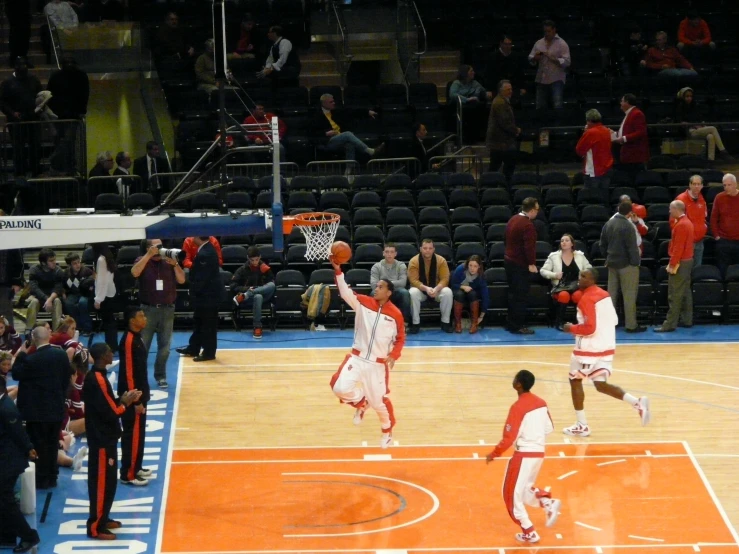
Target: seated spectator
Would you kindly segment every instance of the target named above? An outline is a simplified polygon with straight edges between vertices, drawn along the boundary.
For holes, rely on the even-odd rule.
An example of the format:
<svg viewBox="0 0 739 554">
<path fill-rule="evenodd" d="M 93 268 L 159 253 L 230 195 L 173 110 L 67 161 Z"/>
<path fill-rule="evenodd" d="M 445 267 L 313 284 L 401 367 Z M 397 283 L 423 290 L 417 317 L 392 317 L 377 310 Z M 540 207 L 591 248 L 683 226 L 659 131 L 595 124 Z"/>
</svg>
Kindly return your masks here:
<svg viewBox="0 0 739 554">
<path fill-rule="evenodd" d="M 569 45 L 557 34 L 556 24 L 550 20 L 546 20 L 542 23 L 544 36 L 536 42 L 528 57 L 529 61 L 532 65 L 538 66 L 535 80 L 536 86 L 536 109 L 547 109 L 549 104 L 550 96 L 553 109 L 561 109 L 563 105 L 563 96 L 567 70 L 571 64 Z"/>
<path fill-rule="evenodd" d="M 706 61 L 712 51 L 716 49 L 716 43 L 712 41 L 711 31 L 706 21 L 695 11 L 691 11 L 687 15 L 679 24 L 678 33 L 678 42 L 677 46 L 686 58 L 696 62 L 702 61 Z"/>
<path fill-rule="evenodd" d="M 96 155 L 96 164 L 90 169 L 88 177 L 110 176 L 114 163 L 114 159 L 110 151 L 106 151 L 100 152 Z"/>
<path fill-rule="evenodd" d="M 186 252 L 186 257 L 182 263 L 183 268 L 191 268 L 193 261 L 196 256 L 198 251 L 198 247 L 194 242 L 192 237 L 187 237 L 183 243 L 182 250 Z M 210 236 L 209 241 L 215 248 L 218 258 L 219 266 L 222 267 L 223 263 L 221 246 L 218 240 L 215 236 Z"/>
<path fill-rule="evenodd" d="M 405 263 L 396 260 L 397 250 L 394 243 L 386 243 L 384 246 L 383 255 L 384 259 L 374 264 L 371 269 L 370 276 L 371 295 L 373 295 L 378 282 L 382 279 L 393 283 L 394 288 L 390 300 L 401 312 L 407 325 L 411 318 L 411 311 L 410 294 L 407 288 L 407 267 Z"/>
<path fill-rule="evenodd" d="M 25 283 L 24 278 L 25 267 L 21 250 L 17 249 L 1 250 L 0 253 L 0 284 L 0 316 L 5 318 L 9 323 L 13 327 L 14 317 L 14 304 L 16 295 L 21 292 L 24 288 Z M 5 216 L 7 213 L 0 209 L 0 216 Z"/>
<path fill-rule="evenodd" d="M 253 129 L 247 129 L 247 140 L 251 143 L 257 145 L 271 144 L 271 132 L 268 137 L 266 131 L 270 131 L 272 118 L 277 117 L 276 115 L 270 112 L 266 112 L 263 104 L 256 103 L 253 112 L 245 118 L 244 125 L 255 125 L 259 124 L 264 131 Z M 285 137 L 287 128 L 283 118 L 278 118 L 278 132 L 280 140 L 280 161 L 286 160 L 286 154 L 284 145 L 282 141 Z"/>
<path fill-rule="evenodd" d="M 77 332 L 77 322 L 70 316 L 66 316 L 57 329 L 52 334 L 50 338 L 49 343 L 62 349 L 67 353 L 70 363 L 78 351 L 85 350 L 79 340 L 79 336 Z"/>
<path fill-rule="evenodd" d="M 442 256 L 435 254 L 434 242 L 430 239 L 424 239 L 421 246 L 420 253 L 411 259 L 408 268 L 408 279 L 410 283 L 411 312 L 412 320 L 409 330 L 409 334 L 417 334 L 420 330 L 420 313 L 421 303 L 430 298 L 440 304 L 442 330 L 448 333 L 452 333 L 452 327 L 450 321 L 453 299 L 452 290 L 448 287 L 450 276 L 449 268 L 446 261 Z"/>
<path fill-rule="evenodd" d="M 194 70 L 197 83 L 197 89 L 207 92 L 209 95 L 218 90 L 218 87 L 215 76 L 215 68 L 214 53 L 215 47 L 213 39 L 209 39 L 204 42 L 205 50 L 196 60 Z"/>
<path fill-rule="evenodd" d="M 113 171 L 113 175 L 126 176 L 130 176 L 131 174 L 132 159 L 129 152 L 122 151 L 117 153 L 115 159 L 116 167 Z M 116 181 L 116 187 L 119 194 L 127 198 L 131 193 L 131 189 L 134 179 L 126 179 L 122 177 Z"/>
<path fill-rule="evenodd" d="M 371 148 L 355 136 L 352 132 L 344 130 L 346 125 L 342 117 L 333 112 L 335 105 L 335 100 L 331 94 L 324 94 L 320 96 L 321 111 L 315 114 L 312 128 L 318 136 L 328 139 L 326 149 L 333 152 L 343 151 L 346 160 L 356 160 L 356 150 L 360 150 L 371 157 L 381 153 L 385 147 L 384 142 L 375 148 Z M 369 109 L 368 116 L 374 119 L 378 114 L 374 111 Z"/>
<path fill-rule="evenodd" d="M 457 110 L 458 103 L 462 103 L 465 134 L 464 142 L 476 142 L 481 139 L 486 121 L 486 101 L 492 99 L 492 93 L 486 90 L 475 78 L 475 72 L 472 66 L 464 64 L 459 67 L 457 78 L 450 86 L 447 104 L 453 110 Z"/>
<path fill-rule="evenodd" d="M 253 59 L 259 51 L 259 44 L 258 35 L 254 18 L 247 12 L 242 18 L 239 37 L 234 46 L 231 55 L 235 57 L 248 58 Z"/>
<path fill-rule="evenodd" d="M 483 276 L 484 271 L 482 259 L 476 255 L 472 255 L 467 261 L 458 265 L 451 278 L 451 289 L 453 293 L 454 302 L 453 307 L 456 333 L 462 333 L 462 314 L 466 305 L 469 309 L 470 315 L 470 326 L 469 333 L 474 335 L 478 330 L 478 326 L 484 318 L 489 305 L 489 298 L 487 284 Z"/>
<path fill-rule="evenodd" d="M 678 78 L 683 77 L 694 78 L 698 76 L 691 63 L 680 53 L 678 49 L 667 44 L 668 40 L 666 32 L 661 31 L 655 34 L 655 45 L 649 48 L 645 58 L 641 63 L 642 66 L 647 68 L 659 77 L 668 78 Z"/>
<path fill-rule="evenodd" d="M 569 234 L 563 234 L 560 240 L 560 246 L 558 250 L 550 254 L 540 270 L 541 276 L 550 281 L 553 287 L 551 294 L 556 303 L 555 327 L 562 332 L 565 321 L 566 308 L 569 303 L 577 304 L 581 295 L 578 285 L 580 271 L 593 267 L 582 252 L 574 249 L 574 238 Z"/>
<path fill-rule="evenodd" d="M 64 430 L 73 433 L 76 437 L 85 433 L 84 404 L 82 400 L 82 389 L 89 365 L 89 353 L 84 348 L 76 351 L 71 363 L 72 368 L 75 372 L 71 379 L 71 385 L 67 392 L 66 401 L 67 421 Z"/>
<path fill-rule="evenodd" d="M 257 75 L 262 78 L 269 78 L 272 84 L 273 92 L 279 82 L 287 86 L 298 86 L 298 80 L 301 69 L 301 65 L 297 51 L 289 40 L 283 37 L 282 27 L 278 25 L 273 25 L 269 30 L 267 37 L 273 43 L 269 51 L 264 67 Z"/>
<path fill-rule="evenodd" d="M 699 112 L 695 98 L 693 89 L 689 87 L 683 87 L 677 94 L 675 109 L 675 118 L 676 122 L 686 124 L 686 133 L 687 137 L 692 139 L 701 138 L 705 139 L 707 147 L 707 156 L 708 160 L 714 161 L 717 147 L 719 152 L 719 156 L 728 162 L 734 161 L 734 158 L 727 151 L 716 127 L 703 125 L 699 124 L 704 120 Z"/>
<path fill-rule="evenodd" d="M 420 161 L 420 173 L 424 173 L 429 170 L 428 161 L 429 156 L 424 141 L 428 133 L 426 126 L 422 123 L 418 122 L 413 125 L 414 140 L 412 142 L 412 156 Z M 436 170 L 441 166 L 437 163 L 436 164 L 432 164 L 431 169 Z M 411 179 L 417 177 L 417 175 L 411 175 Z"/>
<path fill-rule="evenodd" d="M 21 345 L 23 340 L 13 326 L 9 324 L 8 320 L 0 315 L 0 352 L 5 352 L 10 353 L 12 357 Z"/>
<path fill-rule="evenodd" d="M 155 202 L 159 202 L 161 195 L 169 189 L 169 184 L 167 178 L 159 178 L 151 179 L 151 177 L 161 173 L 166 173 L 171 171 L 168 161 L 164 158 L 160 156 L 160 148 L 158 143 L 154 140 L 146 142 L 146 154 L 134 160 L 133 167 L 133 174 L 138 175 L 141 180 L 141 190 L 131 192 L 150 192 L 154 198 Z"/>
<path fill-rule="evenodd" d="M 0 378 L 7 383 L 9 373 L 11 371 L 14 359 L 12 353 L 5 351 L 0 351 Z M 17 399 L 18 387 L 14 386 L 6 385 L 8 396 L 14 401 Z"/>
<path fill-rule="evenodd" d="M 170 12 L 166 15 L 164 24 L 160 27 L 155 40 L 155 53 L 159 59 L 192 59 L 195 55 L 195 50 L 189 42 L 186 29 L 179 26 L 179 16 L 174 12 Z"/>
<path fill-rule="evenodd" d="M 644 38 L 643 31 L 636 25 L 632 25 L 628 31 L 629 35 L 626 39 L 621 42 L 619 46 L 618 60 L 621 73 L 625 76 L 637 75 L 639 71 L 641 62 L 645 57 L 649 47 L 648 43 Z"/>
<path fill-rule="evenodd" d="M 510 81 L 514 90 L 518 92 L 522 96 L 526 94 L 523 68 L 525 63 L 523 56 L 518 53 L 513 51 L 514 46 L 512 39 L 509 35 L 502 35 L 497 49 L 490 55 L 485 68 L 485 81 L 486 89 L 491 90 L 497 90 L 498 83 L 503 80 Z"/>
<path fill-rule="evenodd" d="M 63 302 L 64 312 L 71 315 L 78 322 L 81 335 L 88 336 L 92 330 L 92 323 L 89 311 L 89 302 L 94 284 L 93 270 L 82 264 L 79 254 L 72 252 L 65 257 L 67 268 L 64 274 L 64 293 Z"/>
<path fill-rule="evenodd" d="M 62 313 L 62 306 L 64 273 L 57 265 L 55 252 L 49 248 L 42 248 L 38 255 L 39 263 L 31 268 L 29 274 L 30 294 L 27 311 L 26 322 L 27 328 L 34 328 L 36 321 L 37 315 L 40 308 L 52 314 L 52 328 L 56 328 L 60 324 Z"/>
<path fill-rule="evenodd" d="M 104 21 L 123 21 L 124 17 L 124 8 L 121 2 L 117 0 L 88 0 L 86 4 L 85 17 L 85 21 L 97 23 Z"/>
<path fill-rule="evenodd" d="M 231 282 L 231 291 L 237 293 L 233 300 L 237 307 L 246 308 L 252 307 L 253 317 L 253 339 L 262 339 L 262 308 L 264 303 L 271 300 L 275 292 L 274 274 L 269 266 L 261 260 L 259 249 L 253 245 L 247 251 L 248 261 L 234 273 Z"/>
</svg>

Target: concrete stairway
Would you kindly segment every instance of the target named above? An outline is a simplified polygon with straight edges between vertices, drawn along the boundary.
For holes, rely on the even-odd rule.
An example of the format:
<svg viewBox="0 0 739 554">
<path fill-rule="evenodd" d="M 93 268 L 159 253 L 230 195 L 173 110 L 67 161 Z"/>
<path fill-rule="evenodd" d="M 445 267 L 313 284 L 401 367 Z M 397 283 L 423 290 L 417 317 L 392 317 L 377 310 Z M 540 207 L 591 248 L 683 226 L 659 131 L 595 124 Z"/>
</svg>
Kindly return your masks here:
<svg viewBox="0 0 739 554">
<path fill-rule="evenodd" d="M 441 50 L 437 51 L 428 51 L 421 59 L 421 72 L 420 81 L 425 83 L 429 82 L 437 85 L 439 101 L 443 103 L 446 101 L 446 86 L 448 82 L 454 80 L 457 74 L 460 62 L 460 52 L 451 50 Z"/>
</svg>

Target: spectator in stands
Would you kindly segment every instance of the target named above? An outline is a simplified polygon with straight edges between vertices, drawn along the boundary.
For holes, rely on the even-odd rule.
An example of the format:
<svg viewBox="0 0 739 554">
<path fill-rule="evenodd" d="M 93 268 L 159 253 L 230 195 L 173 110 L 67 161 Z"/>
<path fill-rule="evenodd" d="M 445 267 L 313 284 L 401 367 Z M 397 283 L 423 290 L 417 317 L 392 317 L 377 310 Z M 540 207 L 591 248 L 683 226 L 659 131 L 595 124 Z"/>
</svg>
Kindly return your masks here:
<svg viewBox="0 0 739 554">
<path fill-rule="evenodd" d="M 628 92 L 620 99 L 620 106 L 625 115 L 618 132 L 611 135 L 613 142 L 621 145 L 619 170 L 623 171 L 629 175 L 632 185 L 636 175 L 645 168 L 646 163 L 650 157 L 646 118 L 644 114 L 636 105 L 636 96 Z"/>
<path fill-rule="evenodd" d="M 535 80 L 536 84 L 536 109 L 547 109 L 550 97 L 553 108 L 560 110 L 563 106 L 563 96 L 567 70 L 571 63 L 569 46 L 557 33 L 556 24 L 550 20 L 544 20 L 543 25 L 544 37 L 536 42 L 528 57 L 530 63 L 538 68 Z"/>
<path fill-rule="evenodd" d="M 15 72 L 0 84 L 0 106 L 7 119 L 7 123 L 17 124 L 39 120 L 35 111 L 36 105 L 36 97 L 42 89 L 39 79 L 28 72 L 29 65 L 27 59 L 20 57 L 15 60 Z M 30 172 L 33 177 L 40 173 L 40 129 L 38 125 L 31 124 L 27 125 L 9 125 L 8 128 L 12 139 L 15 176 L 23 176 Z"/>
<path fill-rule="evenodd" d="M 259 51 L 259 44 L 255 21 L 250 13 L 246 13 L 242 18 L 239 37 L 233 48 L 233 55 L 243 58 L 254 58 Z"/>
<path fill-rule="evenodd" d="M 462 316 L 465 306 L 469 307 L 470 319 L 470 334 L 475 334 L 478 330 L 478 326 L 484 318 L 489 306 L 489 298 L 486 280 L 483 276 L 484 270 L 482 258 L 477 255 L 471 255 L 467 261 L 458 265 L 452 275 L 451 280 L 451 289 L 453 293 L 453 308 L 455 324 L 455 333 L 462 333 Z"/>
<path fill-rule="evenodd" d="M 234 273 L 231 282 L 231 291 L 236 293 L 233 299 L 238 308 L 252 308 L 253 316 L 253 339 L 262 339 L 262 308 L 265 303 L 270 301 L 274 295 L 276 289 L 274 281 L 274 275 L 269 265 L 262 261 L 258 247 L 252 245 L 247 252 L 248 261 Z"/>
<path fill-rule="evenodd" d="M 499 46 L 490 56 L 486 65 L 485 72 L 485 80 L 486 88 L 490 90 L 497 89 L 498 84 L 503 80 L 509 81 L 514 89 L 518 91 L 523 97 L 526 93 L 523 68 L 525 63 L 523 57 L 518 53 L 513 51 L 513 43 L 512 39 L 509 35 L 505 34 L 500 37 Z"/>
<path fill-rule="evenodd" d="M 9 62 L 9 66 L 14 68 L 15 60 L 19 57 L 27 57 L 30 43 L 31 27 L 32 16 L 31 13 L 31 4 L 30 0 L 21 0 L 3 2 L 9 30 L 8 40 Z"/>
<path fill-rule="evenodd" d="M 320 96 L 321 111 L 316 114 L 312 127 L 319 136 L 328 138 L 326 149 L 333 152 L 344 151 L 345 160 L 356 160 L 356 151 L 359 150 L 371 157 L 380 154 L 385 148 L 384 142 L 375 148 L 371 148 L 359 139 L 350 131 L 341 131 L 346 128 L 343 118 L 333 112 L 335 105 L 335 101 L 332 95 L 327 93 Z M 376 118 L 377 114 L 374 110 L 368 110 L 369 117 Z"/>
<path fill-rule="evenodd" d="M 690 11 L 680 23 L 678 30 L 678 42 L 677 47 L 685 57 L 693 61 L 705 61 L 716 48 L 716 43 L 712 41 L 711 31 L 706 21 L 695 11 Z"/>
<path fill-rule="evenodd" d="M 92 269 L 82 264 L 80 254 L 71 251 L 65 258 L 67 269 L 64 274 L 63 280 L 64 292 L 63 302 L 64 312 L 74 317 L 79 325 L 81 335 L 86 336 L 92 332 L 92 323 L 89 311 L 89 302 L 94 286 L 94 278 Z"/>
<path fill-rule="evenodd" d="M 595 109 L 591 109 L 586 112 L 586 127 L 575 148 L 576 152 L 583 160 L 584 186 L 598 192 L 604 205 L 608 204 L 609 197 L 610 175 L 613 162 L 611 135 L 611 131 L 602 124 L 602 118 L 600 112 Z"/>
<path fill-rule="evenodd" d="M 490 172 L 498 171 L 502 164 L 504 174 L 509 181 L 515 169 L 518 146 L 518 138 L 521 133 L 521 129 L 517 127 L 511 103 L 511 97 L 513 93 L 511 81 L 503 80 L 498 83 L 497 89 L 498 93 L 492 103 L 489 116 L 486 137 L 486 145 L 490 152 L 490 163 L 489 168 Z"/>
<path fill-rule="evenodd" d="M 260 103 L 256 103 L 253 112 L 244 119 L 244 125 L 262 125 L 261 130 L 251 129 L 247 129 L 247 140 L 251 143 L 258 145 L 271 144 L 271 133 L 268 134 L 264 131 L 270 131 L 272 118 L 277 117 L 276 115 L 270 112 L 266 112 L 264 105 Z M 283 118 L 278 118 L 278 132 L 280 140 L 280 161 L 286 161 L 286 153 L 283 141 L 286 134 L 287 128 Z"/>
<path fill-rule="evenodd" d="M 411 146 L 412 156 L 420 161 L 420 172 L 424 173 L 429 170 L 428 161 L 429 156 L 424 141 L 428 133 L 426 126 L 423 123 L 417 122 L 413 124 L 412 130 L 414 135 L 415 136 Z M 432 164 L 431 169 L 435 170 L 439 169 L 440 164 L 436 163 L 437 164 Z M 411 175 L 412 179 L 418 175 Z"/>
<path fill-rule="evenodd" d="M 374 295 L 374 291 L 377 285 L 380 280 L 385 280 L 393 283 L 394 288 L 390 300 L 400 310 L 403 315 L 404 321 L 408 324 L 411 319 L 411 299 L 410 294 L 407 288 L 408 272 L 406 264 L 397 260 L 397 250 L 394 243 L 389 242 L 384 244 L 383 255 L 384 259 L 374 264 L 371 269 L 370 274 L 370 278 L 371 294 Z"/>
<path fill-rule="evenodd" d="M 632 212 L 632 206 L 630 202 L 619 202 L 618 213 L 607 222 L 603 227 L 600 239 L 600 250 L 606 257 L 605 265 L 608 269 L 608 291 L 615 307 L 618 308 L 619 296 L 623 296 L 626 333 L 637 333 L 646 331 L 646 327 L 638 325 L 636 314 L 636 300 L 639 282 L 640 255 L 634 236 L 633 225 L 629 219 Z"/>
<path fill-rule="evenodd" d="M 114 164 L 114 159 L 110 151 L 106 151 L 100 152 L 96 155 L 96 163 L 90 170 L 88 177 L 101 177 L 99 176 L 110 177 Z"/>
<path fill-rule="evenodd" d="M 0 317 L 4 317 L 8 321 L 10 326 L 13 326 L 14 317 L 13 304 L 15 295 L 20 292 L 24 285 L 24 274 L 25 268 L 21 251 L 17 249 L 12 249 L 8 250 L 0 250 Z"/>
<path fill-rule="evenodd" d="M 146 154 L 134 160 L 133 169 L 133 173 L 141 178 L 142 192 L 150 192 L 154 198 L 155 202 L 158 203 L 162 194 L 168 190 L 168 184 L 167 180 L 158 178 L 150 179 L 159 173 L 165 173 L 171 171 L 168 161 L 160 156 L 160 149 L 159 144 L 155 141 L 148 141 L 146 144 Z"/>
<path fill-rule="evenodd" d="M 85 71 L 79 68 L 75 59 L 66 55 L 61 61 L 61 69 L 53 72 L 48 81 L 47 88 L 52 94 L 52 98 L 49 102 L 50 108 L 62 119 L 81 119 L 87 112 L 90 91 L 89 78 Z"/>
<path fill-rule="evenodd" d="M 685 213 L 693 225 L 694 229 L 694 233 L 693 237 L 694 243 L 694 254 L 693 259 L 694 263 L 694 267 L 701 266 L 704 250 L 704 238 L 707 233 L 707 223 L 708 213 L 707 204 L 702 194 L 703 184 L 703 178 L 698 174 L 691 176 L 688 189 L 677 195 L 676 200 L 680 200 L 685 206 Z M 677 221 L 676 219 L 671 218 L 670 223 L 672 228 Z"/>
<path fill-rule="evenodd" d="M 525 326 L 527 298 L 531 279 L 531 275 L 538 272 L 535 263 L 537 235 L 533 222 L 540 209 L 537 199 L 529 196 L 522 203 L 521 211 L 511 217 L 506 227 L 505 234 L 505 250 L 504 263 L 509 290 L 508 299 L 508 313 L 506 325 L 506 330 L 514 334 L 531 335 L 535 332 Z"/>
<path fill-rule="evenodd" d="M 39 309 L 43 308 L 43 310 L 52 314 L 52 329 L 56 328 L 61 320 L 62 312 L 62 300 L 64 291 L 63 287 L 64 273 L 57 265 L 55 252 L 49 248 L 42 248 L 38 255 L 39 263 L 31 268 L 29 274 L 30 292 L 31 296 L 29 300 L 26 319 L 26 326 L 30 328 L 34 327 Z"/>
<path fill-rule="evenodd" d="M 8 321 L 5 317 L 0 316 L 0 351 L 14 354 L 21 345 L 23 339 L 15 329 Z"/>
<path fill-rule="evenodd" d="M 117 0 L 88 0 L 85 6 L 85 21 L 98 23 L 104 21 L 123 21 L 125 13 L 122 3 Z"/>
<path fill-rule="evenodd" d="M 556 303 L 555 326 L 558 330 L 563 331 L 567 306 L 571 303 L 577 304 L 581 295 L 578 291 L 579 272 L 592 267 L 582 251 L 575 250 L 575 242 L 573 236 L 569 234 L 563 234 L 559 242 L 559 249 L 550 254 L 540 271 L 541 276 L 551 281 L 552 287 L 551 294 Z"/>
<path fill-rule="evenodd" d="M 629 36 L 620 44 L 619 51 L 619 65 L 621 72 L 624 76 L 628 76 L 637 75 L 640 69 L 640 65 L 648 50 L 649 46 L 644 38 L 642 30 L 636 25 L 632 25 L 628 30 Z"/>
<path fill-rule="evenodd" d="M 190 43 L 187 34 L 187 30 L 179 26 L 179 16 L 174 12 L 170 12 L 166 15 L 164 24 L 159 29 L 156 40 L 155 52 L 159 58 L 166 59 L 188 59 L 195 57 L 195 49 Z"/>
<path fill-rule="evenodd" d="M 169 356 L 174 323 L 177 286 L 185 283 L 186 277 L 183 269 L 174 258 L 160 256 L 160 250 L 163 245 L 161 239 L 147 239 L 141 242 L 142 257 L 137 258 L 131 270 L 132 276 L 138 280 L 140 304 L 148 323 L 141 334 L 148 353 L 150 352 L 154 334 L 157 334 L 157 354 L 154 366 L 154 377 L 160 389 L 167 389 L 166 367 Z"/>
<path fill-rule="evenodd" d="M 654 332 L 673 332 L 679 324 L 685 327 L 693 327 L 693 308 L 691 284 L 691 276 L 693 264 L 694 226 L 686 216 L 684 203 L 679 200 L 675 200 L 670 203 L 670 219 L 675 221 L 668 250 L 669 260 L 666 270 L 668 274 L 668 296 L 669 308 L 666 318 L 661 326 L 654 328 Z"/>
<path fill-rule="evenodd" d="M 456 110 L 459 102 L 461 102 L 463 109 L 464 127 L 467 131 L 464 138 L 466 143 L 479 141 L 484 128 L 484 118 L 486 114 L 486 101 L 492 99 L 492 93 L 486 90 L 475 78 L 475 71 L 472 66 L 464 64 L 459 67 L 457 79 L 450 85 L 447 103 L 452 109 Z"/>
<path fill-rule="evenodd" d="M 116 167 L 113 171 L 113 175 L 124 176 L 131 176 L 130 169 L 132 165 L 132 159 L 129 152 L 121 151 L 116 154 L 115 159 Z M 124 179 L 123 177 L 116 180 L 116 185 L 119 194 L 120 194 L 127 198 L 130 194 L 133 183 L 133 179 Z"/>
<path fill-rule="evenodd" d="M 70 379 L 71 385 L 67 390 L 65 402 L 68 420 L 65 423 L 65 430 L 76 436 L 86 433 L 85 422 L 84 404 L 82 401 L 82 389 L 89 365 L 89 352 L 83 348 L 75 351 L 71 364 L 74 374 Z M 75 460 L 79 455 L 75 455 Z"/>
<path fill-rule="evenodd" d="M 96 261 L 94 299 L 94 307 L 99 312 L 105 335 L 105 341 L 113 352 L 118 352 L 118 347 L 115 301 L 115 297 L 117 292 L 114 277 L 117 266 L 115 259 L 107 244 L 97 243 L 92 245 L 93 255 Z"/>
<path fill-rule="evenodd" d="M 0 351 L 0 381 L 7 383 L 8 377 L 12 368 L 14 357 L 12 353 L 8 351 Z M 17 398 L 18 386 L 7 386 L 7 395 L 15 402 Z M 2 535 L 0 532 L 0 544 L 2 544 Z"/>
<path fill-rule="evenodd" d="M 739 193 L 736 176 L 727 172 L 722 179 L 724 191 L 716 195 L 712 206 L 710 224 L 712 234 L 716 241 L 716 247 L 717 265 L 724 276 L 729 265 L 739 263 Z"/>
<path fill-rule="evenodd" d="M 698 76 L 691 63 L 681 54 L 677 48 L 668 45 L 668 40 L 667 33 L 661 31 L 655 34 L 655 45 L 649 48 L 645 58 L 641 63 L 642 66 L 647 68 L 655 74 L 663 78 L 697 78 Z"/>
<path fill-rule="evenodd" d="M 704 120 L 697 107 L 693 89 L 689 87 L 685 87 L 678 91 L 675 106 L 675 121 L 686 124 L 686 133 L 688 138 L 693 139 L 697 139 L 704 138 L 707 145 L 707 156 L 708 160 L 714 161 L 717 147 L 719 152 L 719 156 L 728 162 L 733 162 L 734 158 L 727 151 L 720 135 L 716 127 L 703 125 L 701 124 Z"/>
<path fill-rule="evenodd" d="M 301 65 L 297 51 L 289 40 L 283 37 L 282 27 L 278 25 L 273 25 L 269 30 L 266 37 L 273 43 L 270 49 L 265 63 L 265 67 L 257 74 L 258 77 L 271 79 L 273 94 L 273 101 L 276 88 L 280 83 L 287 86 L 298 86 L 298 80 L 301 69 Z"/>
<path fill-rule="evenodd" d="M 417 334 L 420 330 L 420 315 L 421 303 L 430 298 L 440 304 L 442 330 L 448 333 L 452 333 L 452 327 L 450 321 L 453 299 L 452 290 L 448 287 L 450 276 L 449 268 L 446 261 L 442 256 L 435 254 L 434 242 L 430 239 L 424 239 L 421 246 L 420 253 L 412 258 L 409 263 L 407 275 L 411 286 L 410 293 L 412 322 L 409 328 L 409 334 Z"/>
<path fill-rule="evenodd" d="M 209 39 L 204 42 L 205 50 L 196 60 L 194 68 L 197 85 L 197 89 L 207 92 L 209 95 L 218 90 L 218 86 L 215 75 L 215 61 L 214 57 L 215 45 L 213 39 Z"/>
<path fill-rule="evenodd" d="M 26 424 L 27 431 L 38 453 L 38 460 L 36 466 L 36 483 L 37 489 L 55 488 L 58 472 L 57 460 L 58 440 L 65 409 L 65 398 L 72 370 L 67 354 L 61 349 L 50 345 L 50 334 L 44 327 L 35 327 L 32 333 L 32 341 L 36 348 L 35 353 L 29 354 L 25 342 L 20 348 L 12 369 L 12 377 L 19 382 L 18 397 L 18 408 Z"/>
<path fill-rule="evenodd" d="M 646 207 L 637 203 L 633 202 L 629 195 L 624 194 L 619 197 L 619 203 L 626 202 L 630 202 L 632 206 L 632 212 L 627 216 L 634 226 L 636 232 L 635 235 L 637 246 L 639 249 L 640 255 L 643 254 L 643 239 L 648 233 L 648 228 L 644 220 L 647 216 L 647 212 Z M 615 217 L 618 212 L 611 217 Z"/>
<path fill-rule="evenodd" d="M 182 264 L 184 268 L 191 268 L 198 251 L 198 245 L 196 245 L 194 237 L 187 237 L 183 243 L 182 249 L 187 254 Z M 216 252 L 218 260 L 218 265 L 222 267 L 223 263 L 221 246 L 218 240 L 215 236 L 210 236 L 209 241 L 213 246 Z"/>
</svg>

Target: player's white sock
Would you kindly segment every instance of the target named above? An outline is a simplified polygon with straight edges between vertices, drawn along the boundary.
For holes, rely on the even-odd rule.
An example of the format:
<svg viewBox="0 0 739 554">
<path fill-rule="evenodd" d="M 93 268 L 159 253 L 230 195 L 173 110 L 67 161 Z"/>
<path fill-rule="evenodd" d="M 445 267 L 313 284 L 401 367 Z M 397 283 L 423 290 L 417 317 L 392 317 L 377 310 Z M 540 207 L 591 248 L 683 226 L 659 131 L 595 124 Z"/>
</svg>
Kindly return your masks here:
<svg viewBox="0 0 739 554">
<path fill-rule="evenodd" d="M 625 393 L 623 398 L 623 402 L 624 401 L 628 403 L 632 406 L 635 407 L 638 403 L 638 399 L 632 395 L 628 393 Z"/>
<path fill-rule="evenodd" d="M 577 422 L 585 426 L 587 425 L 587 421 L 586 417 L 585 412 L 584 410 L 576 410 L 576 416 Z"/>
</svg>

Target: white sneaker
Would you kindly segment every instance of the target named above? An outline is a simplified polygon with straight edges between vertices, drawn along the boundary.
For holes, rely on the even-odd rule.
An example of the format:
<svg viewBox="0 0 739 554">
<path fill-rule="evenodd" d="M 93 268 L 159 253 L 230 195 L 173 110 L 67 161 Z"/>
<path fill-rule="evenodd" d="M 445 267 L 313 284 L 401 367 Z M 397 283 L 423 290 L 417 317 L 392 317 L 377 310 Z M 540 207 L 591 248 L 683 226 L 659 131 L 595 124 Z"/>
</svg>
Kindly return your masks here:
<svg viewBox="0 0 739 554">
<path fill-rule="evenodd" d="M 567 435 L 573 436 L 586 437 L 590 435 L 591 433 L 588 425 L 584 425 L 577 421 L 573 426 L 567 427 L 563 429 L 563 433 Z"/>
<path fill-rule="evenodd" d="M 552 499 L 549 505 L 546 509 L 547 518 L 546 523 L 546 527 L 550 527 L 555 524 L 559 516 L 559 511 L 561 507 L 561 500 L 557 499 Z"/>
<path fill-rule="evenodd" d="M 119 365 L 120 361 L 121 360 L 115 360 L 111 363 L 106 365 L 106 369 L 109 370 L 113 369 L 114 368 Z"/>
<path fill-rule="evenodd" d="M 72 464 L 73 471 L 80 471 L 84 460 L 87 454 L 89 448 L 82 446 L 74 456 L 73 459 L 73 466 Z"/>
<path fill-rule="evenodd" d="M 138 486 L 146 486 L 150 483 L 147 479 L 139 478 L 138 476 L 131 480 L 127 480 L 121 479 L 121 483 L 129 485 Z"/>
<path fill-rule="evenodd" d="M 390 446 L 392 445 L 392 433 L 390 432 L 386 432 L 388 433 L 383 432 L 381 437 L 381 441 L 380 445 L 382 449 L 386 449 Z"/>
<path fill-rule="evenodd" d="M 530 533 L 518 533 L 515 535 L 516 539 L 520 542 L 529 543 L 534 543 L 539 542 L 540 538 L 537 532 L 535 530 Z"/>
<path fill-rule="evenodd" d="M 139 478 L 146 479 L 151 477 L 153 473 L 151 469 L 143 468 L 137 472 L 136 475 Z"/>
<path fill-rule="evenodd" d="M 353 419 L 353 425 L 359 425 L 362 423 L 364 415 L 367 409 L 368 404 L 365 400 L 365 403 L 361 406 L 356 409 Z"/>
<path fill-rule="evenodd" d="M 649 401 L 647 397 L 640 397 L 636 406 L 635 407 L 639 414 L 641 421 L 642 426 L 646 426 L 650 422 L 651 416 L 650 412 Z"/>
</svg>

